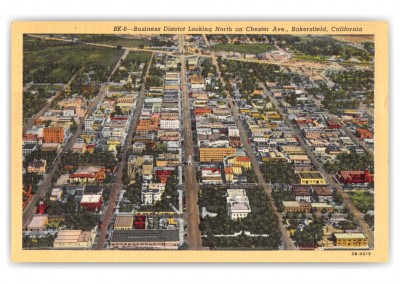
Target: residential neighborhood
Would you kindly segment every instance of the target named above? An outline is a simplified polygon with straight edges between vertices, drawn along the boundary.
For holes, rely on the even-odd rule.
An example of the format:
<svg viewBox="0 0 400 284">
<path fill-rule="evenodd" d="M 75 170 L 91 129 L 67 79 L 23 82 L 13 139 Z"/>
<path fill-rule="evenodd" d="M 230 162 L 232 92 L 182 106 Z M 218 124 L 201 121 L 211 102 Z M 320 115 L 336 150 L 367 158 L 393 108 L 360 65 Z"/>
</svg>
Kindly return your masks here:
<svg viewBox="0 0 400 284">
<path fill-rule="evenodd" d="M 374 38 L 366 35 L 357 37 L 357 43 L 353 36 L 254 34 L 164 34 L 145 35 L 25 34 L 24 39 L 24 75 L 22 148 L 23 162 L 22 208 L 23 212 L 23 249 L 86 250 L 238 250 L 372 250 L 374 246 L 374 174 Z"/>
</svg>

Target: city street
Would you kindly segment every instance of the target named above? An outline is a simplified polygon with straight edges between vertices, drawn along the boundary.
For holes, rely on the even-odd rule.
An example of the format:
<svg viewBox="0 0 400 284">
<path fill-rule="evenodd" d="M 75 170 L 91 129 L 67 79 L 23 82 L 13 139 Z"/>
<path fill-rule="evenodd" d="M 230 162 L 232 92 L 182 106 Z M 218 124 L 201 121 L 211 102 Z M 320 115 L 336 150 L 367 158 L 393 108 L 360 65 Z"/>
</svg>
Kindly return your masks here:
<svg viewBox="0 0 400 284">
<path fill-rule="evenodd" d="M 127 169 L 125 169 L 127 158 L 127 154 L 128 150 L 132 143 L 133 134 L 135 131 L 138 123 L 139 115 L 141 111 L 146 93 L 144 84 L 143 84 L 138 100 L 137 107 L 134 111 L 133 115 L 133 119 L 128 131 L 126 140 L 125 145 L 123 149 L 121 161 L 118 166 L 118 171 L 116 176 L 114 185 L 112 188 L 109 200 L 109 205 L 106 212 L 104 216 L 103 225 L 99 234 L 99 238 L 98 243 L 96 249 L 100 250 L 103 249 L 107 233 L 108 227 L 112 217 L 114 209 L 116 205 L 116 201 L 118 201 L 119 195 L 123 185 L 122 183 L 123 171 Z M 153 53 L 148 64 L 144 78 L 148 76 L 152 60 L 153 60 Z"/>
<path fill-rule="evenodd" d="M 47 192 L 50 188 L 51 184 L 54 174 L 58 171 L 60 167 L 61 159 L 65 153 L 70 151 L 72 147 L 80 136 L 83 128 L 84 128 L 85 120 L 81 119 L 76 130 L 65 146 L 62 150 L 62 152 L 58 154 L 51 166 L 51 169 L 48 173 L 44 181 L 38 186 L 38 190 L 30 201 L 25 208 L 23 212 L 23 227 L 26 227 L 28 223 L 32 218 L 36 211 L 36 206 L 39 201 L 45 196 Z M 103 84 L 100 88 L 98 95 L 93 99 L 86 114 L 88 117 L 94 112 L 98 105 L 103 99 L 106 93 L 107 85 Z M 127 53 L 126 51 L 117 62 L 116 65 L 111 73 L 108 78 L 108 82 L 111 77 L 120 65 L 122 59 L 126 57 Z"/>
<path fill-rule="evenodd" d="M 200 220 L 199 217 L 198 196 L 199 188 L 196 179 L 196 171 L 194 159 L 194 149 L 192 133 L 190 111 L 187 82 L 186 73 L 186 65 L 184 53 L 184 40 L 182 34 L 179 38 L 179 48 L 182 54 L 180 57 L 181 63 L 181 82 L 184 116 L 183 115 L 184 125 L 184 147 L 186 155 L 184 163 L 191 156 L 193 163 L 185 166 L 185 178 L 186 200 L 186 204 L 187 238 L 189 249 L 194 250 L 201 250 L 201 233 L 199 227 Z"/>
<path fill-rule="evenodd" d="M 368 225 L 364 220 L 362 215 L 358 209 L 354 205 L 351 201 L 347 193 L 345 193 L 340 185 L 333 179 L 332 175 L 328 174 L 323 167 L 323 166 L 317 159 L 311 149 L 304 140 L 304 139 L 300 132 L 287 117 L 279 105 L 277 101 L 273 96 L 269 95 L 269 97 L 274 106 L 282 117 L 284 121 L 289 127 L 296 137 L 303 149 L 305 149 L 307 155 L 310 159 L 315 168 L 319 171 L 326 181 L 337 190 L 338 193 L 342 196 L 344 204 L 349 208 L 354 215 L 355 219 L 362 229 L 368 240 L 369 245 L 372 249 L 374 245 L 374 233 Z"/>
<path fill-rule="evenodd" d="M 260 169 L 259 164 L 255 156 L 251 147 L 248 142 L 249 140 L 241 120 L 240 120 L 237 108 L 233 103 L 231 95 L 227 92 L 228 98 L 228 102 L 234 117 L 236 123 L 239 129 L 240 136 L 247 154 L 251 160 L 252 168 L 254 171 L 260 184 L 268 196 L 268 200 L 273 211 L 282 236 L 283 244 L 283 248 L 287 250 L 293 250 L 297 249 L 290 237 L 289 233 L 282 223 L 282 215 L 278 211 L 275 205 L 272 195 L 272 190 L 270 186 L 265 181 Z M 216 68 L 219 78 L 221 81 L 224 88 L 226 84 L 221 75 L 217 61 L 214 58 L 213 63 Z"/>
</svg>

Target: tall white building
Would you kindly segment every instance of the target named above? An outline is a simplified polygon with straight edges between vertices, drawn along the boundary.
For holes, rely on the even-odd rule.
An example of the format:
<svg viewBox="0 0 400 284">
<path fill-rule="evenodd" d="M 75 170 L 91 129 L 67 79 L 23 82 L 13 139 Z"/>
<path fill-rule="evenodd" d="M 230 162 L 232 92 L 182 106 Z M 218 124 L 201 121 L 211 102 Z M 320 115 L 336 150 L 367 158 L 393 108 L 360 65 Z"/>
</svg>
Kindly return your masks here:
<svg viewBox="0 0 400 284">
<path fill-rule="evenodd" d="M 179 129 L 180 127 L 180 121 L 178 120 L 160 120 L 160 128 L 163 129 Z"/>
<path fill-rule="evenodd" d="M 238 137 L 240 136 L 238 127 L 236 126 L 228 126 L 228 136 L 231 137 Z"/>
<path fill-rule="evenodd" d="M 94 120 L 92 116 L 87 116 L 85 119 L 85 130 L 92 130 L 92 125 L 94 124 Z"/>
</svg>

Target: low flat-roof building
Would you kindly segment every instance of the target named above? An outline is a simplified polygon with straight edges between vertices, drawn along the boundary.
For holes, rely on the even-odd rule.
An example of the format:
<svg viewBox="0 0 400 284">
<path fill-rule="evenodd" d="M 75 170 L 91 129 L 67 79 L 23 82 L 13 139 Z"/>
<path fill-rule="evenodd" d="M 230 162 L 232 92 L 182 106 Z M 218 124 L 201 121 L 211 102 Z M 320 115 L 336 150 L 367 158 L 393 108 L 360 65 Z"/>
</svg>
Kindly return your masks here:
<svg viewBox="0 0 400 284">
<path fill-rule="evenodd" d="M 333 240 L 334 246 L 339 247 L 362 247 L 367 248 L 368 246 L 368 241 L 366 236 L 362 233 L 334 233 L 332 237 L 333 237 Z"/>
<path fill-rule="evenodd" d="M 33 217 L 27 228 L 28 231 L 41 231 L 45 229 L 47 224 L 48 224 L 48 215 L 37 215 Z"/>
<path fill-rule="evenodd" d="M 316 200 L 317 200 L 320 202 L 324 202 L 329 201 L 329 202 L 333 200 L 333 195 L 332 190 L 331 190 L 327 187 L 317 187 L 313 188 L 313 194 Z"/>
<path fill-rule="evenodd" d="M 282 203 L 284 208 L 284 212 L 286 213 L 291 212 L 302 212 L 309 213 L 311 210 L 311 205 L 309 202 L 301 201 L 302 202 L 296 201 L 283 201 Z"/>
<path fill-rule="evenodd" d="M 24 144 L 23 147 L 23 155 L 28 155 L 32 153 L 33 151 L 37 151 L 39 148 L 38 144 Z"/>
<path fill-rule="evenodd" d="M 133 249 L 138 248 L 173 249 L 177 249 L 179 245 L 179 230 L 174 229 L 172 230 L 146 230 L 120 230 L 114 231 L 110 244 L 112 248 Z"/>
<path fill-rule="evenodd" d="M 46 168 L 47 162 L 45 159 L 37 160 L 36 159 L 30 162 L 29 163 L 27 169 L 28 173 L 35 173 L 39 175 L 43 175 L 46 174 Z"/>
<path fill-rule="evenodd" d="M 91 211 L 100 210 L 103 202 L 102 196 L 97 194 L 84 194 L 80 203 L 80 206 L 88 211 Z"/>
<path fill-rule="evenodd" d="M 114 230 L 131 230 L 133 225 L 133 221 L 134 219 L 133 215 L 117 215 L 114 224 Z"/>
<path fill-rule="evenodd" d="M 74 248 L 91 248 L 93 244 L 93 242 L 95 235 L 95 231 L 69 230 L 60 230 L 58 233 L 56 238 L 53 243 L 53 247 L 56 248 L 62 249 L 63 248 L 69 249 Z"/>
<path fill-rule="evenodd" d="M 82 154 L 86 153 L 87 150 L 86 145 L 85 143 L 75 143 L 72 148 L 71 150 L 73 153 L 77 153 Z"/>
<path fill-rule="evenodd" d="M 334 211 L 334 207 L 332 205 L 322 202 L 317 202 L 315 203 L 311 203 L 311 208 L 315 211 L 320 213 L 325 211 L 326 212 L 332 212 Z"/>
<path fill-rule="evenodd" d="M 52 201 L 60 201 L 62 197 L 63 191 L 61 188 L 53 188 L 51 192 L 50 199 Z"/>
<path fill-rule="evenodd" d="M 311 192 L 310 188 L 306 187 L 299 187 L 297 188 L 293 188 L 292 191 L 292 195 L 295 197 L 296 201 L 304 201 L 311 202 Z"/>
<path fill-rule="evenodd" d="M 325 179 L 322 176 L 318 171 L 304 171 L 297 173 L 297 174 L 300 180 L 300 184 L 305 185 L 305 184 L 316 185 L 320 184 L 321 185 L 325 185 L 326 183 Z"/>
</svg>

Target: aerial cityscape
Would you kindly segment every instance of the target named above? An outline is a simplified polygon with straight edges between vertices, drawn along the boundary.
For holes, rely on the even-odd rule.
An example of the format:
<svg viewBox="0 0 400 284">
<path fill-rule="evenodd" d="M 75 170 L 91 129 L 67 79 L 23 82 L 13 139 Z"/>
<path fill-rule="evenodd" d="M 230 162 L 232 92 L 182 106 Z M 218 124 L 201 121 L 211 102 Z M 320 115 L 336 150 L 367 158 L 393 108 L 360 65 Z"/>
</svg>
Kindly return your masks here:
<svg viewBox="0 0 400 284">
<path fill-rule="evenodd" d="M 23 38 L 23 136 L 22 241 L 24 250 L 370 250 L 374 250 L 374 81 L 374 35 L 207 34 L 153 34 L 131 35 L 83 34 L 25 34 Z"/>
</svg>

